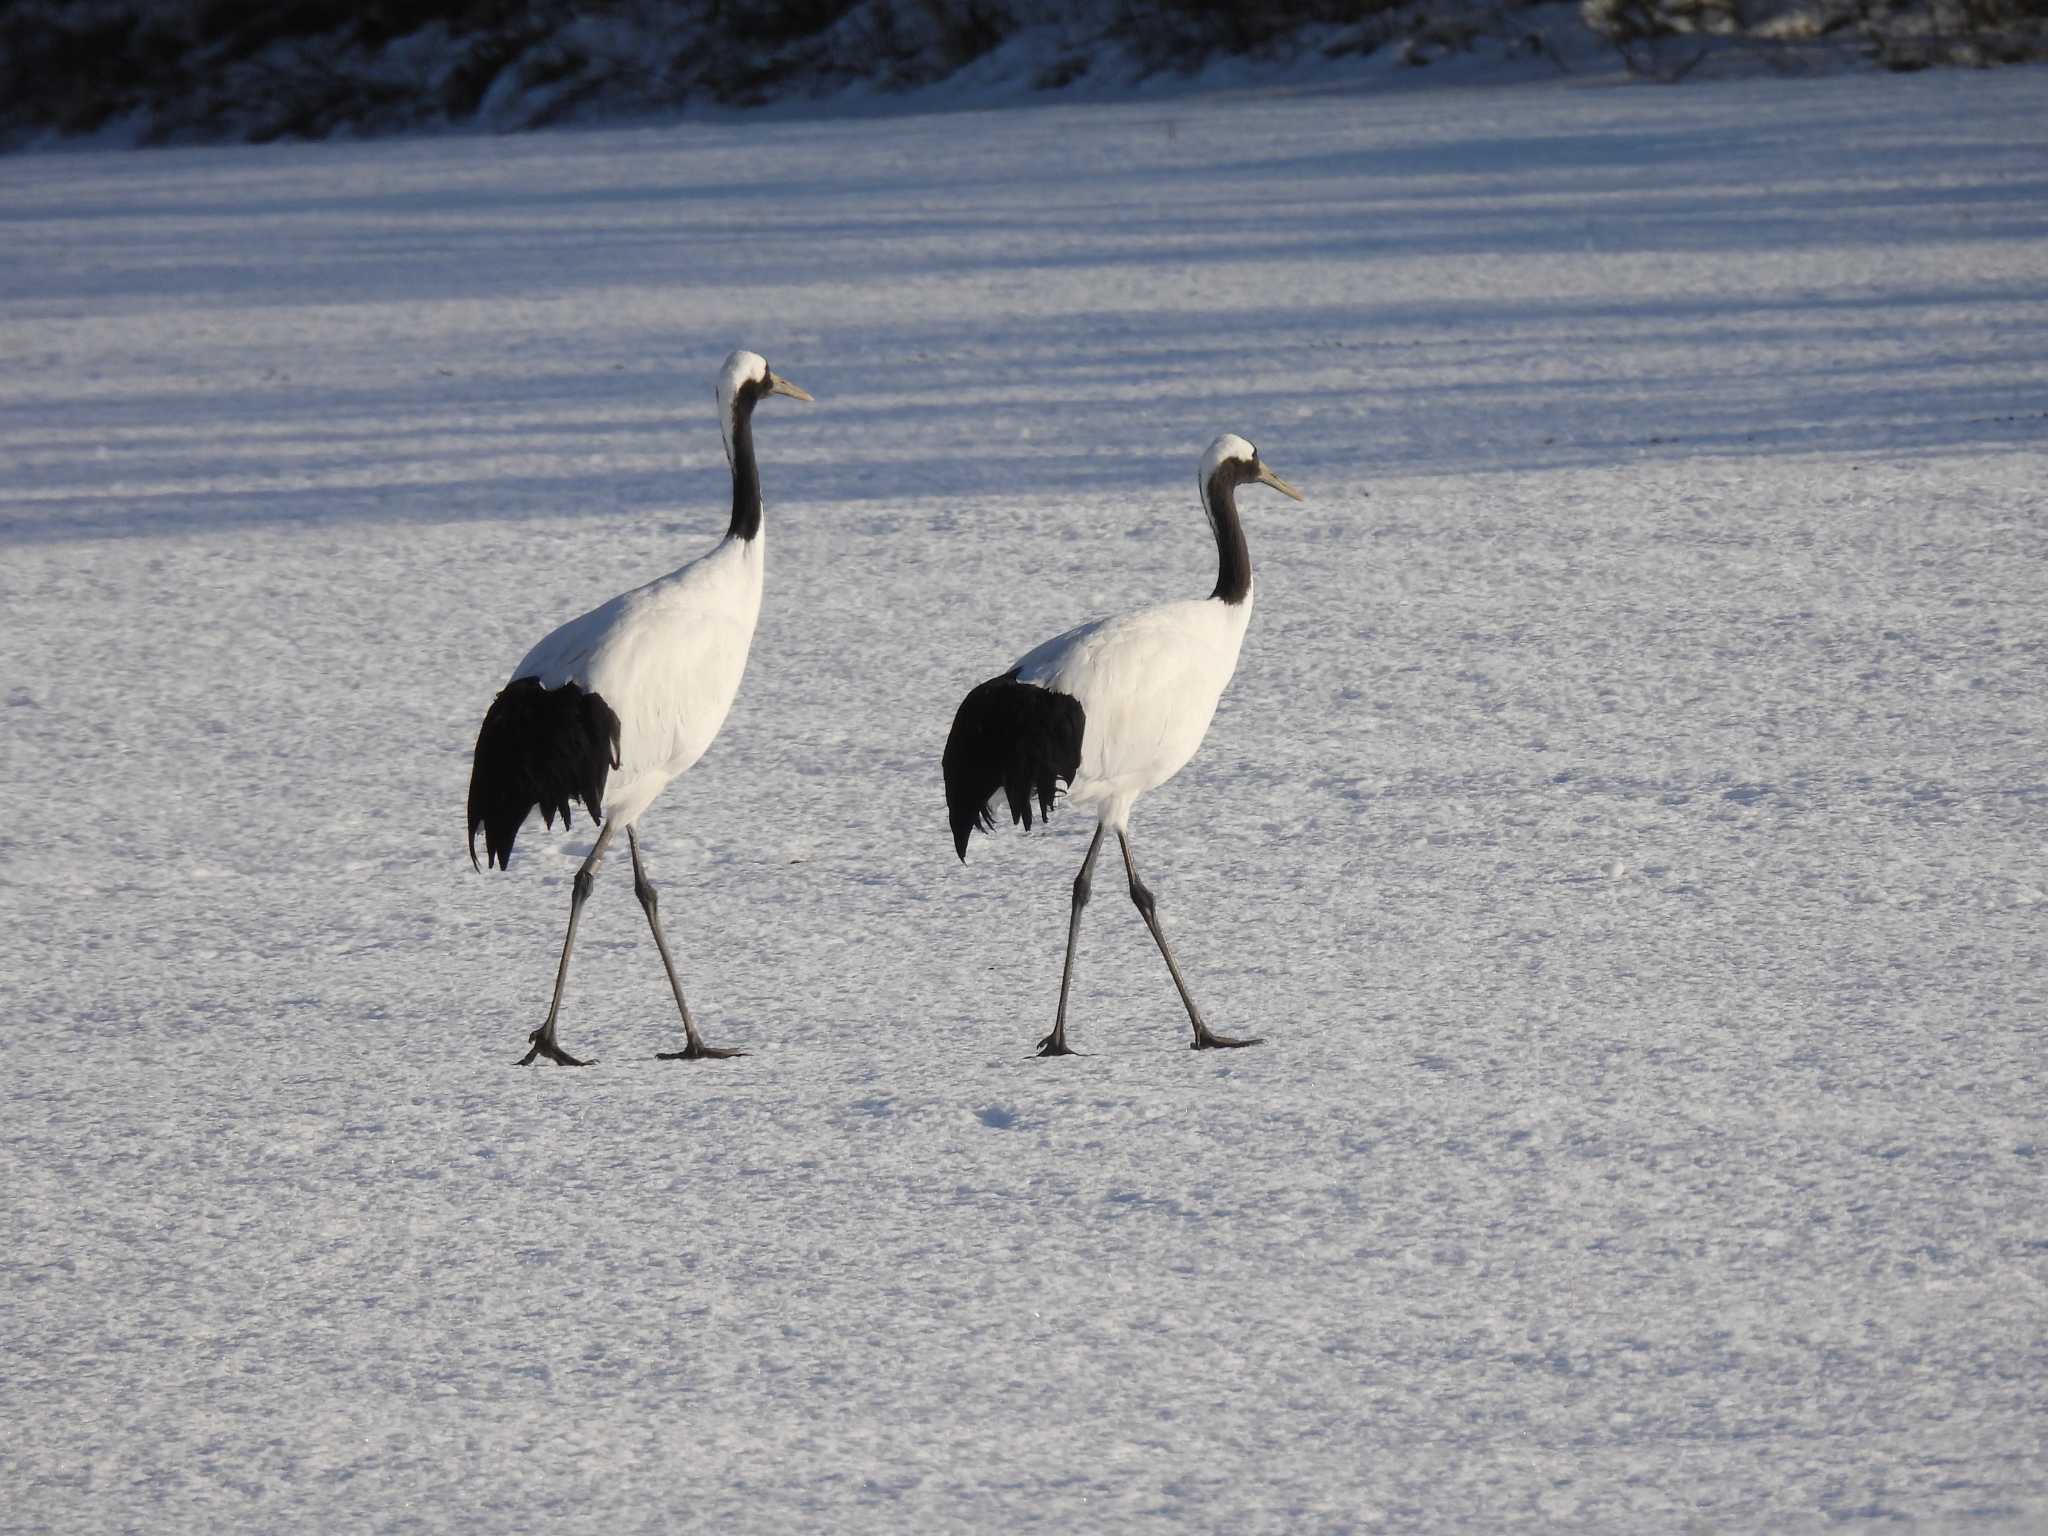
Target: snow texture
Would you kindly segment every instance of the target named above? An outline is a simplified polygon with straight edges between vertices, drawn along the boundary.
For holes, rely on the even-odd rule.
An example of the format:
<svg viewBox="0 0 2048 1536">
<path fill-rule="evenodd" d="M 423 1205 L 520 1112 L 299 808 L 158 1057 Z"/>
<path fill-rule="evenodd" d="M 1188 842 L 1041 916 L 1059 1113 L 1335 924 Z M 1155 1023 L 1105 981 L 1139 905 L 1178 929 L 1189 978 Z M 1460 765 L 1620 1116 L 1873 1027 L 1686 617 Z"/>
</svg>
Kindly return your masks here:
<svg viewBox="0 0 2048 1536">
<path fill-rule="evenodd" d="M 0 1528 L 37 1530 L 788 1530 L 2039 1531 L 2048 1517 L 2048 1151 L 2041 1077 L 2047 1000 L 2048 212 L 2037 73 L 1626 89 L 1584 78 L 1512 90 L 1258 92 L 978 113 L 9 160 L 0 189 L 0 770 L 0 1003 L 10 1024 L 0 1260 Z M 567 617 L 709 548 L 730 497 L 708 380 L 745 343 L 817 394 L 759 432 L 772 552 L 751 669 L 722 738 L 643 820 L 650 871 L 705 1033 L 752 1056 L 687 1067 L 659 962 L 617 860 L 587 910 L 562 1038 L 592 1069 L 513 1068 L 543 1010 L 587 827 L 528 830 L 508 875 L 470 869 L 461 815 L 472 741 L 508 659 Z M 1269 1045 L 1197 1056 L 1162 964 L 1106 865 L 1081 937 L 1070 1060 L 1039 1061 L 1087 817 L 951 853 L 938 762 L 952 707 L 1038 635 L 1208 586 L 1215 556 L 1187 468 L 1221 430 L 1253 438 L 1310 500 L 1244 497 L 1260 605 L 1206 746 L 1134 819 L 1135 849 L 1211 1023 Z"/>
</svg>

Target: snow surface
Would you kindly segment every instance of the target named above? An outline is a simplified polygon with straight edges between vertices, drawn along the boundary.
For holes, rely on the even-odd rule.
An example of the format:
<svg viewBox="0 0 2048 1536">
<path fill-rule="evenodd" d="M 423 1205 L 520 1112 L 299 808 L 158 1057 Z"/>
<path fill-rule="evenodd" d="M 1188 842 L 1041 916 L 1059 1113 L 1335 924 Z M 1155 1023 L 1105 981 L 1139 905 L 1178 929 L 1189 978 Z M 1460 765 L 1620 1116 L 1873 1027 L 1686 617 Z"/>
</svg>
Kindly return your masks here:
<svg viewBox="0 0 2048 1536">
<path fill-rule="evenodd" d="M 1511 90 L 1230 92 L 1134 105 L 135 155 L 78 152 L 0 162 L 0 770 L 0 996 L 13 1045 L 0 1141 L 0 1529 L 1573 1531 L 2042 1530 L 2048 1500 L 2048 1153 L 2040 1081 L 2047 1000 L 2048 192 L 2038 72 L 1629 89 L 1583 78 Z M 461 820 L 472 733 L 508 662 L 556 622 L 709 547 L 730 499 L 708 381 L 743 342 L 819 397 L 760 424 L 771 568 L 750 674 L 721 741 L 645 818 L 649 865 L 706 1034 L 752 1056 L 684 1067 L 671 1001 L 619 860 L 587 912 L 562 1037 L 593 1069 L 513 1068 L 543 1010 L 586 826 L 525 835 L 509 876 L 471 871 Z M 1254 438 L 1310 500 L 1245 499 L 1260 598 L 1240 669 L 1200 756 L 1138 811 L 1134 844 L 1212 1024 L 1271 1044 L 1196 1056 L 1162 965 L 1111 877 L 1084 927 L 1069 1060 L 1039 1061 L 1086 817 L 951 857 L 937 759 L 957 697 L 1038 637 L 1118 606 L 1205 591 L 1214 559 L 1187 466 L 1224 429 Z"/>
</svg>

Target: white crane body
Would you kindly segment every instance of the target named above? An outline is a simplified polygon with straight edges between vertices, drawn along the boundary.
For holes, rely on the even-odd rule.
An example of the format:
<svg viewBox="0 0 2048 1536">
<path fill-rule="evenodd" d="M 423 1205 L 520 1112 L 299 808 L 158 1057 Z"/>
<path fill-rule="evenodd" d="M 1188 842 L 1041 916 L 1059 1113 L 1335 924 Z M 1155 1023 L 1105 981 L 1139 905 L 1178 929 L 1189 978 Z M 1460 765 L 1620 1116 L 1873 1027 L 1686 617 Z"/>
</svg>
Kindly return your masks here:
<svg viewBox="0 0 2048 1536">
<path fill-rule="evenodd" d="M 1202 462 L 1198 483 L 1218 549 L 1218 583 L 1207 599 L 1163 603 L 1080 625 L 1026 652 L 1011 670 L 970 690 L 956 712 L 942 766 L 957 855 L 964 861 L 973 830 L 993 831 L 997 805 L 1007 804 L 1013 821 L 1031 827 L 1034 810 L 1049 818 L 1058 797 L 1095 812 L 1099 825 L 1073 889 L 1066 961 L 1054 1031 L 1038 1044 L 1041 1056 L 1071 1054 L 1063 1033 L 1079 925 L 1104 831 L 1117 833 L 1135 903 L 1160 949 L 1194 1027 L 1196 1049 L 1257 1044 L 1210 1031 L 1192 998 L 1157 919 L 1155 898 L 1138 877 L 1129 840 L 1129 818 L 1138 798 L 1178 774 L 1199 748 L 1234 672 L 1250 619 L 1254 592 L 1250 558 L 1234 499 L 1235 488 L 1256 481 L 1300 500 L 1300 494 L 1262 464 L 1252 443 L 1228 433 L 1213 441 Z"/>
<path fill-rule="evenodd" d="M 721 423 L 733 484 L 733 511 L 726 535 L 712 550 L 675 571 L 612 598 L 554 630 L 525 654 L 488 710 L 477 740 L 468 803 L 470 852 L 476 863 L 476 835 L 484 831 L 486 864 L 506 869 L 524 819 L 538 808 L 549 827 L 579 800 L 601 829 L 577 874 L 551 1008 L 522 1065 L 543 1054 L 560 1065 L 583 1065 L 556 1042 L 556 1026 L 578 919 L 610 840 L 623 827 L 631 848 L 637 891 L 682 1015 L 688 1045 L 671 1056 L 689 1059 L 739 1054 L 706 1046 L 697 1032 L 656 914 L 656 894 L 641 861 L 634 825 L 668 783 L 699 761 L 720 730 L 739 691 L 761 607 L 765 560 L 759 476 L 752 443 L 751 415 L 761 399 L 777 394 L 808 401 L 811 395 L 773 373 L 759 355 L 741 350 L 729 356 L 716 382 Z"/>
<path fill-rule="evenodd" d="M 1094 810 L 1112 830 L 1123 830 L 1135 799 L 1176 775 L 1198 751 L 1234 672 L 1251 614 L 1251 598 L 1232 605 L 1209 599 L 1171 602 L 1084 624 L 1033 649 L 1016 663 L 1017 681 L 1073 697 L 1082 705 L 1087 722 L 1078 769 L 1064 796 L 1071 805 Z"/>
<path fill-rule="evenodd" d="M 573 683 L 604 700 L 621 722 L 618 763 L 609 774 L 599 810 L 602 820 L 631 827 L 667 784 L 701 759 L 724 724 L 742 681 L 761 605 L 764 577 L 763 534 L 747 540 L 728 538 L 700 558 L 564 624 L 533 647 L 512 672 L 510 681 L 533 677 L 546 690 Z"/>
</svg>

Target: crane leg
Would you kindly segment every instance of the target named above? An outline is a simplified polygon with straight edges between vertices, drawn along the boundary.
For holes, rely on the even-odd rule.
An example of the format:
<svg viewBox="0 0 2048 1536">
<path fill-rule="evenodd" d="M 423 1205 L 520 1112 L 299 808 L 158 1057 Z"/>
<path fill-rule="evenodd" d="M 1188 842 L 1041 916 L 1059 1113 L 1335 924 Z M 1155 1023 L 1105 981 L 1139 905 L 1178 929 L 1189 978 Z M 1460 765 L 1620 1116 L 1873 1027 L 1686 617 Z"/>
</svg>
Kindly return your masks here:
<svg viewBox="0 0 2048 1536">
<path fill-rule="evenodd" d="M 658 916 L 658 897 L 655 889 L 645 872 L 634 828 L 628 827 L 628 835 L 635 880 L 635 892 L 646 915 L 682 1017 L 687 1043 L 682 1052 L 656 1053 L 659 1060 L 687 1060 L 731 1058 L 745 1054 L 742 1049 L 710 1047 L 699 1035 L 683 993 Z"/>
<path fill-rule="evenodd" d="M 1073 883 L 1069 932 L 1055 1030 L 1038 1043 L 1037 1055 L 1052 1056 L 1072 1053 L 1065 1041 L 1065 1019 L 1082 911 L 1089 899 L 1092 886 L 1092 873 L 1105 829 L 1099 823 L 1082 866 Z"/>
<path fill-rule="evenodd" d="M 613 828 L 607 823 L 600 830 L 592 849 L 574 877 L 571 910 L 550 1008 L 544 1024 L 529 1035 L 531 1050 L 516 1064 L 524 1066 L 543 1055 L 560 1066 L 579 1066 L 589 1064 L 564 1052 L 556 1041 L 556 1027 L 580 913 L 593 888 L 595 872 L 604 855 L 612 836 Z"/>
<path fill-rule="evenodd" d="M 1119 830 L 1119 840 L 1129 880 L 1130 894 L 1165 960 L 1172 978 L 1190 1018 L 1194 1030 L 1193 1049 L 1237 1048 L 1260 1044 L 1259 1038 L 1240 1038 L 1221 1035 L 1209 1030 L 1186 984 L 1156 915 L 1156 900 L 1150 889 L 1143 884 L 1135 868 L 1130 842 L 1123 831 Z"/>
</svg>

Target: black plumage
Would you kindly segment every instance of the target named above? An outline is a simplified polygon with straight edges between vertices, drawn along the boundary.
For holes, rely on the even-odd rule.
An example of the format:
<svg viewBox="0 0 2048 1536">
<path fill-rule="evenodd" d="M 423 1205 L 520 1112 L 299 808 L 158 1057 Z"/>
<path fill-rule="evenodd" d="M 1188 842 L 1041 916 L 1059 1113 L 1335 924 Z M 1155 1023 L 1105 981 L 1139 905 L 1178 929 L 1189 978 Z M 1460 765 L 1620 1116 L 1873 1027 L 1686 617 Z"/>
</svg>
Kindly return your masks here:
<svg viewBox="0 0 2048 1536">
<path fill-rule="evenodd" d="M 535 677 L 517 679 L 496 696 L 482 723 L 475 750 L 467 807 L 471 858 L 476 865 L 475 838 L 480 826 L 486 834 L 486 861 L 505 869 L 518 832 L 528 813 L 537 806 L 551 829 L 558 814 L 566 827 L 572 824 L 570 802 L 580 799 L 594 822 L 600 821 L 604 790 L 610 771 L 619 766 L 620 720 L 604 699 L 572 682 L 546 690 Z"/>
<path fill-rule="evenodd" d="M 971 689 L 958 708 L 943 755 L 943 774 L 950 821 L 959 858 L 964 862 L 969 837 L 977 825 L 987 832 L 995 827 L 989 801 L 999 790 L 1005 795 L 1015 824 L 1032 827 L 1034 798 L 1041 815 L 1049 818 L 1059 787 L 1071 783 L 1079 769 L 1086 714 L 1077 698 L 1018 681 L 1015 669 Z"/>
</svg>

